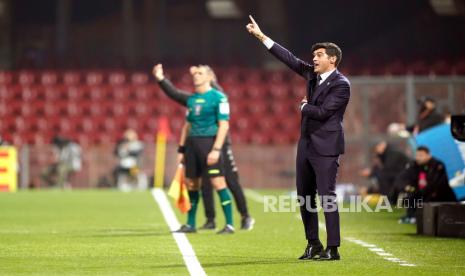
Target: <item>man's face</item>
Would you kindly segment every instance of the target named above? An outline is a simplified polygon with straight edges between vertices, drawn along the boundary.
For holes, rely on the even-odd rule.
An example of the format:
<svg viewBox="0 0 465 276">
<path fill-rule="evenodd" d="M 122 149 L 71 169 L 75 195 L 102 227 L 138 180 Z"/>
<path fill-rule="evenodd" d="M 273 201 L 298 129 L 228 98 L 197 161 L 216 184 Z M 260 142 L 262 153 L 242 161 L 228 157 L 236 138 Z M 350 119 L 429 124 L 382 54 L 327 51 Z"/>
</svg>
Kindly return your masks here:
<svg viewBox="0 0 465 276">
<path fill-rule="evenodd" d="M 200 86 L 205 84 L 206 83 L 210 83 L 212 79 L 212 77 L 211 75 L 205 67 L 201 66 L 196 66 L 198 67 L 191 67 L 191 72 L 193 80 L 194 86 Z"/>
<path fill-rule="evenodd" d="M 381 155 L 385 152 L 387 145 L 387 143 L 383 141 L 384 142 L 379 142 L 381 143 L 376 144 L 375 149 L 376 154 Z"/>
<path fill-rule="evenodd" d="M 418 151 L 417 150 L 415 157 L 416 163 L 419 165 L 423 165 L 427 163 L 431 159 L 431 155 L 422 150 Z"/>
<path fill-rule="evenodd" d="M 329 71 L 333 69 L 334 69 L 335 65 L 336 57 L 331 57 L 327 55 L 326 50 L 327 49 L 321 48 L 314 50 L 313 54 L 314 72 L 318 74 L 321 74 Z"/>
</svg>

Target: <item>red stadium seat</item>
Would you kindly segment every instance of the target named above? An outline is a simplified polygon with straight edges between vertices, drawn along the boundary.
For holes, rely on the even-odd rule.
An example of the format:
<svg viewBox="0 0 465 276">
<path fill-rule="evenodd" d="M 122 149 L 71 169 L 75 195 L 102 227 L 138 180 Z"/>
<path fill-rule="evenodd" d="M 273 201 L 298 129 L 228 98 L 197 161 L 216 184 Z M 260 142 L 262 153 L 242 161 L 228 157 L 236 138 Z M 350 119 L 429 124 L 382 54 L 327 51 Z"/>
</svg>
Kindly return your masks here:
<svg viewBox="0 0 465 276">
<path fill-rule="evenodd" d="M 135 99 L 138 101 L 145 101 L 153 99 L 159 98 L 161 91 L 159 91 L 158 86 L 150 85 L 145 85 L 141 86 L 137 86 L 133 87 Z"/>
<path fill-rule="evenodd" d="M 20 105 L 21 112 L 21 116 L 33 116 L 34 114 L 33 104 L 24 102 Z"/>
<path fill-rule="evenodd" d="M 290 109 L 290 107 L 287 100 L 283 100 L 281 101 L 273 102 L 269 105 L 270 107 L 271 113 L 275 115 L 285 116 L 289 113 Z"/>
<path fill-rule="evenodd" d="M 22 85 L 30 85 L 35 84 L 36 78 L 35 74 L 31 71 L 20 71 L 18 75 L 18 83 Z"/>
<path fill-rule="evenodd" d="M 253 69 L 246 69 L 248 70 L 243 70 L 243 78 L 245 83 L 250 86 L 251 85 L 261 84 L 263 83 L 261 74 L 259 70 Z"/>
<path fill-rule="evenodd" d="M 260 133 L 254 132 L 256 133 L 251 134 L 250 138 L 250 142 L 254 144 L 260 144 L 264 145 L 272 143 L 271 142 L 271 136 L 265 135 L 267 134 Z"/>
<path fill-rule="evenodd" d="M 175 135 L 179 135 L 179 133 L 181 129 L 185 122 L 185 120 L 183 117 L 177 116 L 169 119 L 169 122 L 171 130 Z"/>
<path fill-rule="evenodd" d="M 231 85 L 229 85 L 224 87 L 226 93 L 229 99 L 233 100 L 234 99 L 241 99 L 245 97 L 246 95 L 246 87 L 243 86 L 238 83 L 235 84 Z"/>
<path fill-rule="evenodd" d="M 147 84 L 149 81 L 149 75 L 145 73 L 141 72 L 136 72 L 131 75 L 131 80 L 132 84 L 136 85 L 138 86 Z"/>
<path fill-rule="evenodd" d="M 94 86 L 90 86 L 89 89 L 90 100 L 95 101 L 107 100 L 107 99 L 112 97 L 112 95 L 113 94 L 109 93 L 108 88 L 107 86 L 102 86 L 98 85 Z"/>
<path fill-rule="evenodd" d="M 87 73 L 85 78 L 86 80 L 86 84 L 91 85 L 89 86 L 102 85 L 104 81 L 104 76 L 102 72 L 94 71 L 92 71 Z"/>
<path fill-rule="evenodd" d="M 151 113 L 150 104 L 146 102 L 133 102 L 128 105 L 129 107 L 129 114 L 133 114 L 134 116 L 141 117 L 146 117 L 151 115 Z"/>
<path fill-rule="evenodd" d="M 130 93 L 131 93 L 130 89 L 126 86 L 120 85 L 122 86 L 118 86 L 110 87 L 109 90 L 111 92 L 109 92 L 116 101 L 129 101 L 131 100 Z"/>
<path fill-rule="evenodd" d="M 0 85 L 9 85 L 13 84 L 14 80 L 14 74 L 12 72 L 6 71 L 0 71 Z"/>
<path fill-rule="evenodd" d="M 84 109 L 81 103 L 80 102 L 68 101 L 64 103 L 64 110 L 66 115 L 72 117 L 79 117 L 84 115 Z"/>
<path fill-rule="evenodd" d="M 81 76 L 79 72 L 75 71 L 68 71 L 63 74 L 63 83 L 66 85 L 76 85 L 80 84 L 81 78 Z"/>
<path fill-rule="evenodd" d="M 45 71 L 40 74 L 40 81 L 42 85 L 53 85 L 57 84 L 58 80 L 58 76 L 56 72 L 52 71 Z"/>
<path fill-rule="evenodd" d="M 21 89 L 21 100 L 24 101 L 33 101 L 37 99 L 38 98 L 39 90 L 38 86 L 22 86 Z"/>
<path fill-rule="evenodd" d="M 290 93 L 287 86 L 283 84 L 279 83 L 274 84 L 270 85 L 268 89 L 273 97 L 277 100 L 278 100 L 289 97 Z"/>
<path fill-rule="evenodd" d="M 44 87 L 44 91 L 45 99 L 48 101 L 53 101 L 62 99 L 66 99 L 67 97 L 63 86 L 53 85 L 55 86 L 46 86 Z"/>
<path fill-rule="evenodd" d="M 269 72 L 266 72 L 265 74 L 267 81 L 268 82 L 281 84 L 285 82 L 286 77 L 285 72 L 281 71 L 273 71 Z"/>
<path fill-rule="evenodd" d="M 86 86 L 76 85 L 70 85 L 65 87 L 65 93 L 70 101 L 77 102 L 84 100 L 90 99 L 90 93 Z"/>
<path fill-rule="evenodd" d="M 145 132 L 151 133 L 155 134 L 158 128 L 158 118 L 154 117 L 149 117 L 144 119 L 140 120 L 143 124 L 144 133 Z"/>
<path fill-rule="evenodd" d="M 257 116 L 255 117 L 263 116 L 267 110 L 267 105 L 265 102 L 259 101 L 251 105 L 247 106 L 247 108 L 246 109 L 251 116 Z"/>
<path fill-rule="evenodd" d="M 126 81 L 126 77 L 125 73 L 120 71 L 115 71 L 117 72 L 110 72 L 108 76 L 108 83 L 113 86 L 117 86 L 124 85 Z"/>
</svg>

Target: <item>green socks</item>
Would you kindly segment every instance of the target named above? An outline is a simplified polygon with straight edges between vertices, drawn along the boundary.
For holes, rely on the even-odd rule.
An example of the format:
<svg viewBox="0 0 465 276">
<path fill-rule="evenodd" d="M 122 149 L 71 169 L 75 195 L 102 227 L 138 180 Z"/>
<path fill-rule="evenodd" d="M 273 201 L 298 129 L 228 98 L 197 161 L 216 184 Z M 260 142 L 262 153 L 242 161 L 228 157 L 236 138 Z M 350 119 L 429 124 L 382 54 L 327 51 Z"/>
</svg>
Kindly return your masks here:
<svg viewBox="0 0 465 276">
<path fill-rule="evenodd" d="M 225 189 L 219 190 L 217 191 L 220 198 L 220 201 L 222 206 L 226 221 L 226 224 L 233 225 L 232 205 L 232 202 L 230 194 L 228 188 L 223 188 Z"/>
<path fill-rule="evenodd" d="M 196 213 L 199 200 L 199 195 L 200 195 L 199 191 L 188 191 L 189 196 L 191 205 L 191 209 L 188 212 L 187 226 L 188 225 L 194 228 L 196 227 Z"/>
</svg>

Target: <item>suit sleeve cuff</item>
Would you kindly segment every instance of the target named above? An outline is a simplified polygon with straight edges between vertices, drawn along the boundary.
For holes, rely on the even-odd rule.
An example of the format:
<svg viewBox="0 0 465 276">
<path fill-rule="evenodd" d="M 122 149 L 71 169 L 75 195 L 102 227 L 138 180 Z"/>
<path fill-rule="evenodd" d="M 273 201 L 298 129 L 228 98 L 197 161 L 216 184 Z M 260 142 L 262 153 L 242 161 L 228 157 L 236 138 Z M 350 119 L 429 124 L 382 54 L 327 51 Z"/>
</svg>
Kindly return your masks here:
<svg viewBox="0 0 465 276">
<path fill-rule="evenodd" d="M 268 50 L 271 49 L 274 44 L 274 41 L 271 39 L 267 37 L 263 42 L 263 43 Z"/>
<path fill-rule="evenodd" d="M 302 103 L 304 104 L 301 104 L 300 110 L 302 111 L 306 104 L 307 106 L 307 103 L 306 103 Z"/>
</svg>

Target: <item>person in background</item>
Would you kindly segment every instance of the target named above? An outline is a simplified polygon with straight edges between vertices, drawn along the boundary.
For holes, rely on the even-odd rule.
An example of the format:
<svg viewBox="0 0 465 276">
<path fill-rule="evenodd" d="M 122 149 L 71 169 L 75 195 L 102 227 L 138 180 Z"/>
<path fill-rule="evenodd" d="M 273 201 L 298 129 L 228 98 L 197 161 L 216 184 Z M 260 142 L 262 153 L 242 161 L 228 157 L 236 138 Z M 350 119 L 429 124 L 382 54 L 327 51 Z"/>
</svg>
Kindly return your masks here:
<svg viewBox="0 0 465 276">
<path fill-rule="evenodd" d="M 134 186 L 139 186 L 139 175 L 141 162 L 141 158 L 143 151 L 144 147 L 143 143 L 139 141 L 138 136 L 135 130 L 131 129 L 128 129 L 124 132 L 123 139 L 118 142 L 115 148 L 114 153 L 118 159 L 118 164 L 115 170 L 115 175 L 116 185 L 119 189 L 124 190 L 130 190 Z"/>
<path fill-rule="evenodd" d="M 417 122 L 415 125 L 409 127 L 408 130 L 414 134 L 418 134 L 432 127 L 436 126 L 445 122 L 444 116 L 439 113 L 436 107 L 436 102 L 433 98 L 429 97 L 422 97 L 418 100 L 419 112 Z"/>
<path fill-rule="evenodd" d="M 81 170 L 82 164 L 81 147 L 76 143 L 67 138 L 59 136 L 55 136 L 52 141 L 54 156 L 54 162 L 42 172 L 42 179 L 47 186 L 63 188 L 71 188 L 70 180 L 73 175 Z"/>
<path fill-rule="evenodd" d="M 401 175 L 401 179 L 405 186 L 407 211 L 405 216 L 400 219 L 398 223 L 416 223 L 416 211 L 419 202 L 456 202 L 457 200 L 455 194 L 450 186 L 444 163 L 434 158 L 431 154 L 428 148 L 424 146 L 417 147 L 417 150 L 415 156 L 415 161 L 409 163 Z"/>
<path fill-rule="evenodd" d="M 375 158 L 376 162 L 371 168 L 367 168 L 361 171 L 359 175 L 366 177 L 373 178 L 376 180 L 378 188 L 378 192 L 383 195 L 388 196 L 391 203 L 396 203 L 399 192 L 396 186 L 396 179 L 404 169 L 408 162 L 410 161 L 407 155 L 398 150 L 392 145 L 389 144 L 385 141 L 381 141 L 376 144 L 374 149 L 376 156 Z"/>
<path fill-rule="evenodd" d="M 230 134 L 228 133 L 222 149 L 222 155 L 225 156 L 224 161 L 225 177 L 227 185 L 233 195 L 237 209 L 241 216 L 241 230 L 252 230 L 254 226 L 255 221 L 249 213 L 247 202 L 240 180 L 238 169 L 236 165 L 233 153 Z M 170 98 L 176 102 L 184 106 L 187 106 L 187 100 L 192 94 L 192 93 L 178 89 L 164 76 L 164 72 L 162 64 L 158 64 L 153 67 L 153 74 L 163 92 Z M 215 214 L 213 190 L 209 177 L 206 174 L 201 181 L 205 184 L 201 186 L 202 197 L 204 205 L 205 213 L 207 221 L 200 229 L 215 229 L 216 225 L 215 220 Z M 210 69 L 212 79 L 211 86 L 215 89 L 223 92 L 224 90 L 218 83 L 214 71 Z M 192 66 L 189 73 L 193 76 L 199 67 L 197 66 Z"/>
</svg>

